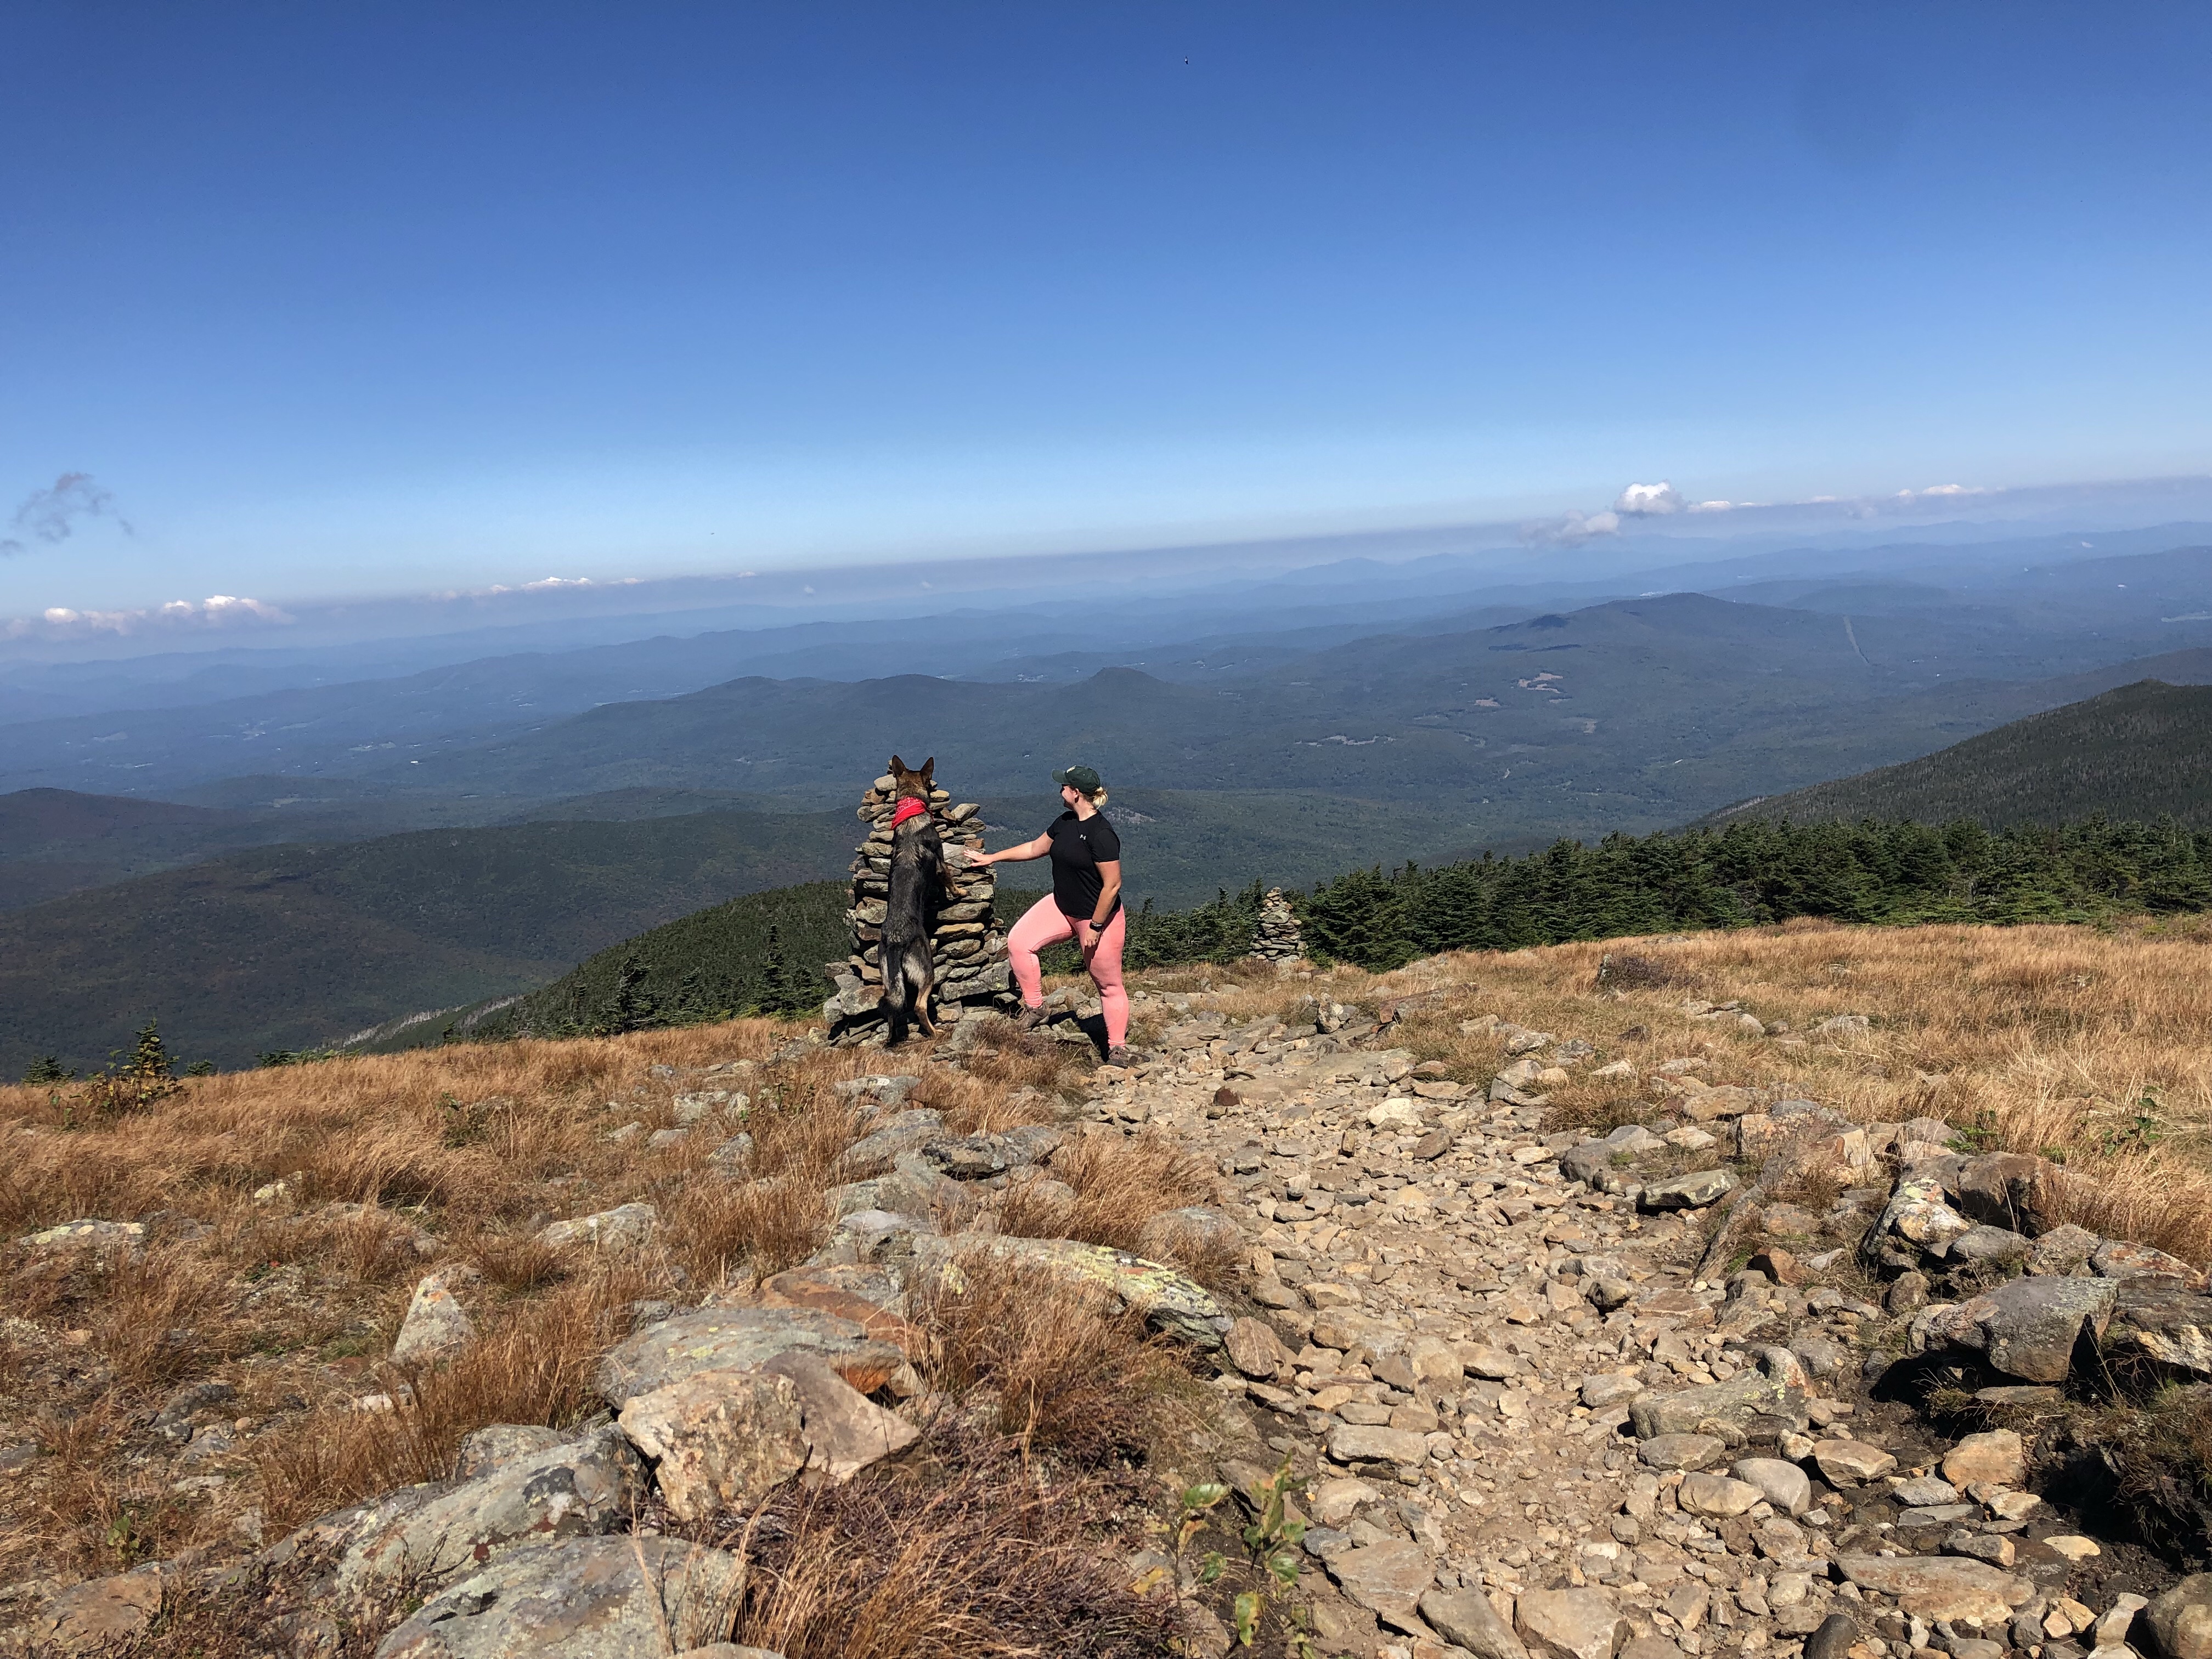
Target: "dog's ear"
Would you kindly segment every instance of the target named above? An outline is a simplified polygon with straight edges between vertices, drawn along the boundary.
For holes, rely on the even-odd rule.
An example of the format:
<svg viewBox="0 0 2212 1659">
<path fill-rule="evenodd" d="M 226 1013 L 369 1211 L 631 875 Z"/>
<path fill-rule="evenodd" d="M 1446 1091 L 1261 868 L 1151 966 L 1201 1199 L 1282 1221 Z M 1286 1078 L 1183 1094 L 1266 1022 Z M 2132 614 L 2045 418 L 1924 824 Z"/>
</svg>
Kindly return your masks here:
<svg viewBox="0 0 2212 1659">
<path fill-rule="evenodd" d="M 933 756 L 925 761 L 918 775 L 925 787 L 931 783 L 933 770 L 934 760 Z"/>
<path fill-rule="evenodd" d="M 907 769 L 902 759 L 896 753 L 890 757 L 888 770 L 896 777 L 904 775 Z"/>
</svg>

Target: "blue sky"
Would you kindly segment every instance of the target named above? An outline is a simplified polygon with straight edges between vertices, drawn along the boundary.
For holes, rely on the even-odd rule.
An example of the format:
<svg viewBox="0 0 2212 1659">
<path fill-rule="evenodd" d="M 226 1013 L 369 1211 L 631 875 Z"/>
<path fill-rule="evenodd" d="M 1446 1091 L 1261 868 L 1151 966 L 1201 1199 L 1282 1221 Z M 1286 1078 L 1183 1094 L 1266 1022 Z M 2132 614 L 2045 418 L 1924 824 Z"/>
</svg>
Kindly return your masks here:
<svg viewBox="0 0 2212 1659">
<path fill-rule="evenodd" d="M 2212 98 L 2209 14 L 2184 6 L 1151 6 L 0 5 L 0 616 L 233 593 L 287 602 L 588 575 L 598 579 L 1599 511 L 1630 481 L 1668 478 L 1691 498 L 1770 499 L 2212 471 Z M 64 538 L 8 531 L 5 515 L 66 472 L 90 475 L 112 510 L 70 517 Z"/>
</svg>

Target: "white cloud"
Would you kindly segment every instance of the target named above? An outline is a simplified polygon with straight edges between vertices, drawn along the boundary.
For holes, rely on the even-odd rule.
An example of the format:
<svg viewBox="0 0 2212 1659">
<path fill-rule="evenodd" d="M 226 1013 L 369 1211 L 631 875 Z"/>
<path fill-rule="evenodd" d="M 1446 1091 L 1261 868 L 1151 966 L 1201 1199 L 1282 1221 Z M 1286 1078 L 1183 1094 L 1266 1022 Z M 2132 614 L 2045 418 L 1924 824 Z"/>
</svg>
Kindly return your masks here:
<svg viewBox="0 0 2212 1659">
<path fill-rule="evenodd" d="M 1919 490 L 1905 489 L 1897 492 L 1896 500 L 1907 501 L 1933 498 L 1979 495 L 1991 492 L 1979 487 L 1969 487 L 1953 483 L 1929 487 Z"/>
<path fill-rule="evenodd" d="M 1751 507 L 1757 503 L 1736 503 L 1725 500 L 1717 499 L 1690 503 L 1686 510 L 1693 514 L 1724 513 L 1735 510 L 1741 507 Z"/>
<path fill-rule="evenodd" d="M 187 629 L 204 629 L 245 626 L 290 624 L 296 619 L 278 607 L 249 597 L 214 595 L 201 602 L 178 599 L 145 609 L 82 610 L 63 606 L 50 607 L 37 617 L 13 617 L 0 624 L 0 637 L 64 639 L 108 634 L 121 635 Z"/>
<path fill-rule="evenodd" d="M 1684 510 L 1687 504 L 1683 495 L 1668 482 L 1662 481 L 1656 483 L 1632 483 L 1624 489 L 1613 505 L 1613 513 L 1626 516 L 1663 516 Z"/>
</svg>

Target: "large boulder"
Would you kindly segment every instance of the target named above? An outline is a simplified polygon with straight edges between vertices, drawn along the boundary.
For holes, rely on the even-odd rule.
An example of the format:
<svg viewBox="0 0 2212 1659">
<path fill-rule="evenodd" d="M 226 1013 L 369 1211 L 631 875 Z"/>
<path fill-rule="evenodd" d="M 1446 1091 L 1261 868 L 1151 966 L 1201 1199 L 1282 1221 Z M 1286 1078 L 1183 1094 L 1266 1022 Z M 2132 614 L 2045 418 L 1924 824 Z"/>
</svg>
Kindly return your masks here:
<svg viewBox="0 0 2212 1659">
<path fill-rule="evenodd" d="M 2151 1601 L 2141 1613 L 2163 1659 L 2212 1659 L 2212 1574 L 2196 1574 L 2185 1578 Z"/>
<path fill-rule="evenodd" d="M 2186 1261 L 2148 1245 L 2121 1240 L 2105 1240 L 2090 1258 L 2089 1267 L 2100 1277 L 2124 1279 L 2147 1276 L 2161 1276 L 2172 1279 L 2191 1288 L 2202 1290 L 2205 1277 Z"/>
<path fill-rule="evenodd" d="M 584 1245 L 611 1252 L 634 1249 L 649 1241 L 658 1231 L 659 1219 L 656 1207 L 639 1201 L 579 1218 L 550 1223 L 536 1236 L 538 1243 L 550 1246 Z"/>
<path fill-rule="evenodd" d="M 1932 1305 L 1914 1317 L 1910 1340 L 1917 1352 L 1944 1345 L 1979 1351 L 1994 1370 L 2026 1382 L 2051 1383 L 2063 1381 L 2069 1373 L 2078 1343 L 2101 1339 L 2112 1316 L 2118 1288 L 2113 1280 L 2050 1276 L 2016 1278 L 1963 1304 Z"/>
<path fill-rule="evenodd" d="M 684 1652 L 723 1635 L 743 1589 L 744 1564 L 726 1552 L 660 1536 L 561 1540 L 518 1549 L 434 1595 L 379 1644 L 375 1659 L 659 1659 L 672 1651 Z"/>
<path fill-rule="evenodd" d="M 1904 1613 L 1931 1621 L 1965 1621 L 1989 1626 L 2008 1622 L 2014 1609 L 2027 1603 L 2037 1594 L 2032 1582 L 1986 1563 L 1962 1557 L 1926 1557 L 1845 1554 L 1834 1557 L 1833 1569 L 1863 1590 L 1873 1590 L 1896 1599 Z"/>
<path fill-rule="evenodd" d="M 623 1434 L 655 1463 L 655 1480 L 664 1499 L 678 1519 L 696 1520 L 724 1510 L 744 1510 L 804 1468 L 808 1456 L 796 1386 L 789 1377 L 753 1370 L 700 1370 L 629 1400 L 618 1419 Z"/>
<path fill-rule="evenodd" d="M 1398 1429 L 1379 1425 L 1339 1423 L 1330 1427 L 1326 1442 L 1328 1455 L 1338 1462 L 1349 1464 L 1382 1462 L 1398 1467 L 1419 1467 L 1426 1462 L 1428 1446 L 1423 1435 L 1410 1429 Z"/>
<path fill-rule="evenodd" d="M 2020 1434 L 2009 1429 L 1999 1429 L 1966 1436 L 1942 1458 L 1942 1476 L 1954 1486 L 1963 1488 L 1983 1484 L 2008 1487 L 2020 1487 L 2025 1481 L 2027 1471 L 2025 1448 Z"/>
<path fill-rule="evenodd" d="M 542 1425 L 489 1425 L 464 1436 L 456 1455 L 454 1474 L 458 1479 L 473 1479 L 519 1459 L 556 1448 L 573 1437 L 569 1433 Z"/>
<path fill-rule="evenodd" d="M 2144 1275 L 2120 1279 L 2106 1339 L 2111 1346 L 2124 1351 L 2130 1349 L 2161 1364 L 2203 1376 L 2212 1376 L 2212 1298 L 2165 1276 Z"/>
<path fill-rule="evenodd" d="M 1419 1596 L 1419 1611 L 1430 1627 L 1449 1642 L 1480 1659 L 1526 1659 L 1527 1650 L 1479 1589 L 1449 1591 L 1432 1589 Z"/>
<path fill-rule="evenodd" d="M 1607 1594 L 1595 1588 L 1524 1591 L 1516 1601 L 1516 1631 L 1531 1654 L 1551 1659 L 1613 1659 L 1634 1632 Z"/>
<path fill-rule="evenodd" d="M 906 1358 L 896 1345 L 872 1338 L 861 1324 L 806 1307 L 779 1308 L 707 1309 L 661 1322 L 634 1334 L 604 1357 L 594 1377 L 600 1395 L 618 1408 L 633 1398 L 699 1372 L 709 1370 L 757 1370 L 779 1354 L 799 1349 L 822 1354 L 847 1381 L 866 1394 L 882 1387 Z"/>
<path fill-rule="evenodd" d="M 872 1133 L 846 1148 L 836 1161 L 836 1170 L 845 1181 L 855 1182 L 887 1175 L 898 1154 L 919 1151 L 942 1131 L 942 1115 L 933 1109 L 915 1109 L 898 1113 L 879 1124 Z"/>
<path fill-rule="evenodd" d="M 453 1358 L 473 1342 L 477 1334 L 474 1324 L 441 1274 L 431 1274 L 418 1281 L 390 1354 L 394 1364 L 404 1366 L 433 1364 Z"/>
<path fill-rule="evenodd" d="M 1225 1352 L 1231 1364 L 1246 1376 L 1273 1380 L 1293 1358 L 1268 1324 L 1261 1320 L 1247 1317 L 1234 1320 L 1225 1337 Z"/>
<path fill-rule="evenodd" d="M 625 1526 L 645 1492 L 643 1468 L 627 1438 L 610 1426 L 576 1439 L 512 1459 L 473 1479 L 424 1488 L 405 1489 L 312 1525 L 346 1540 L 334 1577 L 339 1591 L 356 1594 L 377 1582 L 439 1584 L 507 1551 L 547 1538 L 599 1534 Z"/>
<path fill-rule="evenodd" d="M 1644 1186 L 1641 1202 L 1648 1208 L 1657 1210 L 1701 1208 L 1712 1203 L 1735 1188 L 1734 1174 L 1723 1167 L 1679 1176 Z"/>
<path fill-rule="evenodd" d="M 40 1644 L 52 1644 L 53 1651 L 69 1653 L 104 1651 L 145 1632 L 159 1612 L 163 1591 L 159 1571 L 143 1569 L 126 1574 L 85 1581 L 57 1593 L 23 1627 L 23 1633 Z"/>
<path fill-rule="evenodd" d="M 772 1359 L 763 1367 L 763 1374 L 787 1378 L 795 1387 L 806 1452 L 806 1470 L 841 1484 L 862 1469 L 905 1449 L 919 1437 L 920 1430 L 899 1415 L 875 1404 L 847 1382 L 823 1357 L 802 1351 L 792 1351 Z"/>
<path fill-rule="evenodd" d="M 1803 1398 L 1781 1382 L 1756 1372 L 1747 1372 L 1727 1381 L 1667 1393 L 1646 1392 L 1636 1397 L 1630 1407 L 1632 1425 L 1638 1439 L 1650 1439 L 1659 1435 L 1705 1433 L 1701 1425 L 1715 1421 L 1740 1426 L 1756 1416 L 1789 1416 Z"/>
<path fill-rule="evenodd" d="M 758 1304 L 765 1308 L 804 1308 L 860 1324 L 871 1338 L 894 1344 L 910 1357 L 921 1357 L 928 1346 L 926 1334 L 907 1319 L 908 1297 L 901 1278 L 885 1267 L 859 1263 L 811 1263 L 770 1276 L 759 1285 Z"/>
<path fill-rule="evenodd" d="M 1735 1478 L 1757 1487 L 1778 1512 L 1792 1516 L 1802 1516 L 1811 1505 L 1811 1482 L 1806 1473 L 1795 1463 L 1775 1458 L 1749 1458 L 1738 1461 L 1732 1468 Z"/>
<path fill-rule="evenodd" d="M 2047 1160 L 2023 1154 L 1995 1152 L 1961 1158 L 1947 1186 L 1957 1209 L 1975 1222 L 2023 1233 L 2044 1231 L 2037 1201 L 2038 1188 L 2044 1187 L 2045 1172 L 2057 1170 Z"/>
<path fill-rule="evenodd" d="M 1108 1291 L 1153 1328 L 1209 1350 L 1219 1348 L 1232 1321 L 1206 1290 L 1181 1271 L 1125 1252 L 1066 1239 L 1036 1239 L 964 1233 L 915 1240 L 916 1262 L 939 1270 L 957 1270 L 962 1259 L 979 1255 L 1038 1269 L 1072 1284 Z"/>
<path fill-rule="evenodd" d="M 1396 1628 L 1414 1634 L 1425 1632 L 1418 1612 L 1419 1598 L 1434 1584 L 1434 1561 L 1426 1550 L 1410 1541 L 1388 1540 L 1346 1550 L 1328 1559 L 1328 1570 L 1350 1599 Z"/>
<path fill-rule="evenodd" d="M 2064 1224 L 2037 1235 L 2026 1263 L 2025 1271 L 2032 1275 L 2074 1274 L 2083 1269 L 2103 1242 L 2100 1236 L 2072 1224 Z"/>
</svg>

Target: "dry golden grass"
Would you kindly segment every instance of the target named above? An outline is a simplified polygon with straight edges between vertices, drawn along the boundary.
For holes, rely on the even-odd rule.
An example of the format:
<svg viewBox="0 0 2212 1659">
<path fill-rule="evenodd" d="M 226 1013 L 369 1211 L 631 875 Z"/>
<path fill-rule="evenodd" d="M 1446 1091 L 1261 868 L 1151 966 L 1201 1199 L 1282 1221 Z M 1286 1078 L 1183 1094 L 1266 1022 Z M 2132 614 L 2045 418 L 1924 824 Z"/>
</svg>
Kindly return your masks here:
<svg viewBox="0 0 2212 1659">
<path fill-rule="evenodd" d="M 746 1601 L 732 1639 L 803 1659 L 1135 1659 L 1164 1652 L 1172 1628 L 1169 1605 L 1134 1595 L 1098 1539 L 1131 1494 L 1093 1478 L 1042 1483 L 1032 1466 L 1007 1443 L 962 1443 L 965 1437 L 941 1432 L 933 1437 L 938 1475 L 927 1484 L 872 1474 L 847 1486 L 787 1491 L 769 1507 L 752 1540 Z"/>
<path fill-rule="evenodd" d="M 1237 1016 L 1283 1012 L 1307 993 L 1367 1006 L 1407 991 L 1443 990 L 1443 1006 L 1407 1016 L 1394 1038 L 1469 1080 L 1488 1077 L 1503 1055 L 1497 1039 L 1461 1036 L 1460 1022 L 1481 1012 L 1598 1044 L 1600 1060 L 1631 1060 L 1639 1077 L 1614 1082 L 1590 1079 L 1587 1066 L 1553 1099 L 1575 1121 L 1601 1125 L 1647 1113 L 1652 1067 L 1667 1058 L 1701 1056 L 1707 1082 L 1779 1086 L 1870 1123 L 1936 1115 L 1985 1147 L 2053 1156 L 2100 1183 L 2099 1195 L 2080 1202 L 2081 1224 L 2152 1243 L 2198 1263 L 2212 1261 L 2212 922 L 2188 921 L 2101 928 L 2071 927 L 1870 928 L 1824 923 L 1431 958 L 1384 977 L 1341 969 L 1301 979 L 1261 981 L 1214 973 L 1215 1002 Z M 1833 1013 L 1867 1014 L 1873 1029 L 1837 1037 L 1757 1037 L 1683 1012 L 1687 996 L 1741 1002 L 1748 1012 L 1798 1033 Z M 1607 951 L 1644 957 L 1674 982 L 1599 989 L 1598 961 Z"/>
<path fill-rule="evenodd" d="M 1192 1403 L 1192 1381 L 1176 1351 L 1146 1333 L 1141 1318 L 1121 1308 L 1109 1294 L 1042 1270 L 979 1252 L 916 1295 L 912 1316 L 933 1334 L 933 1357 L 927 1370 L 933 1386 L 959 1401 L 985 1391 L 996 1400 L 1000 1431 L 1094 1469 L 1143 1451 L 1167 1412 Z"/>
<path fill-rule="evenodd" d="M 1074 1189 L 1073 1206 L 1059 1218 L 1058 1235 L 1121 1249 L 1134 1250 L 1146 1222 L 1162 1211 L 1215 1202 L 1219 1183 L 1210 1164 L 1167 1135 L 1149 1131 L 1133 1138 L 1097 1135 L 1065 1147 L 1052 1161 L 1052 1176 Z M 1005 1231 L 1019 1231 L 1019 1226 L 1001 1222 Z"/>
<path fill-rule="evenodd" d="M 647 1268 L 618 1261 L 525 1307 L 512 1308 L 447 1367 L 382 1370 L 378 1378 L 407 1408 L 374 1412 L 323 1412 L 266 1437 L 254 1450 L 266 1523 L 283 1530 L 332 1509 L 403 1486 L 450 1477 L 460 1443 L 468 1433 L 495 1423 L 567 1426 L 594 1403 L 588 1387 L 593 1362 L 629 1328 L 629 1306 L 656 1285 Z"/>
<path fill-rule="evenodd" d="M 826 1237 L 836 1156 L 865 1127 L 830 1085 L 873 1071 L 922 1069 L 928 1052 L 813 1051 L 792 1062 L 767 1063 L 795 1028 L 757 1020 L 605 1039 L 468 1046 L 192 1079 L 144 1111 L 113 1117 L 88 1111 L 70 1091 L 0 1087 L 0 1131 L 10 1155 L 0 1195 L 0 1237 L 87 1218 L 146 1221 L 148 1246 L 137 1255 L 0 1249 L 0 1449 L 34 1441 L 45 1454 L 0 1490 L 0 1586 L 33 1572 L 75 1578 L 198 1546 L 222 1559 L 316 1512 L 448 1469 L 461 1436 L 491 1421 L 565 1423 L 580 1413 L 591 1362 L 628 1329 L 628 1304 L 647 1297 L 684 1304 L 801 1261 Z M 1080 1085 L 1082 1061 L 1063 1046 L 1018 1040 L 975 1056 L 969 1073 L 929 1068 L 922 1096 L 963 1133 L 1050 1120 Z M 451 1370 L 404 1378 L 382 1364 L 417 1277 L 457 1267 L 483 1339 Z M 685 1142 L 658 1151 L 607 1133 L 634 1120 L 650 1130 L 674 1123 L 674 1096 L 708 1084 L 750 1094 L 750 1180 L 732 1178 L 707 1156 L 732 1127 L 710 1121 Z M 658 1245 L 616 1262 L 536 1242 L 544 1222 L 636 1201 L 653 1203 L 665 1220 Z M 199 1461 L 149 1434 L 147 1424 L 173 1389 L 215 1376 L 235 1385 L 236 1399 L 203 1417 L 240 1443 Z M 412 1390 L 412 1406 L 389 1413 L 351 1410 L 356 1398 Z M 702 1079 L 699 1067 L 742 1059 L 750 1069 Z M 220 1476 L 209 1491 L 172 1490 L 185 1476 Z"/>
</svg>

